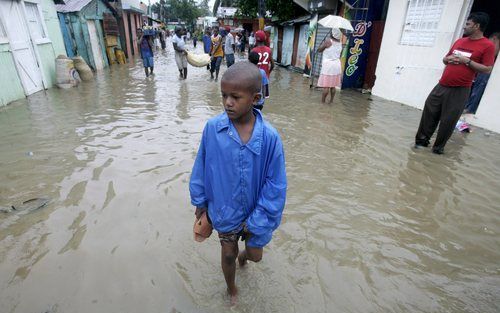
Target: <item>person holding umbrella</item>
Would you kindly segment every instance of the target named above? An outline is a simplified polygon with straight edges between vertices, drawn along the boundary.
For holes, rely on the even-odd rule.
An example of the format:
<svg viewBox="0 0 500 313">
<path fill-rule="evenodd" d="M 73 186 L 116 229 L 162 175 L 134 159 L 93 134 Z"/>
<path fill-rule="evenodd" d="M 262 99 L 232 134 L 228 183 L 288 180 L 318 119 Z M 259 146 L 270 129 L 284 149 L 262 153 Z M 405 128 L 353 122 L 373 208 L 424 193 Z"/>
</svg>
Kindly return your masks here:
<svg viewBox="0 0 500 313">
<path fill-rule="evenodd" d="M 342 35 L 341 29 L 352 32 L 353 28 L 350 21 L 340 16 L 332 15 L 328 15 L 317 22 L 322 26 L 333 29 L 332 30 L 329 35 L 319 47 L 318 52 L 323 52 L 322 66 L 317 86 L 323 88 L 322 99 L 322 103 L 326 103 L 326 98 L 329 92 L 331 94 L 330 103 L 332 103 L 335 93 L 335 87 L 341 87 L 342 69 L 340 59 L 342 52 L 343 46 L 340 40 Z"/>
<path fill-rule="evenodd" d="M 342 68 L 340 60 L 342 49 L 342 44 L 340 41 L 342 34 L 340 30 L 333 28 L 329 37 L 322 43 L 318 49 L 318 52 L 323 53 L 321 70 L 317 86 L 323 88 L 322 99 L 322 103 L 325 103 L 329 92 L 331 96 L 329 103 L 333 103 L 334 96 L 336 91 L 336 87 L 340 87 L 342 78 Z"/>
</svg>

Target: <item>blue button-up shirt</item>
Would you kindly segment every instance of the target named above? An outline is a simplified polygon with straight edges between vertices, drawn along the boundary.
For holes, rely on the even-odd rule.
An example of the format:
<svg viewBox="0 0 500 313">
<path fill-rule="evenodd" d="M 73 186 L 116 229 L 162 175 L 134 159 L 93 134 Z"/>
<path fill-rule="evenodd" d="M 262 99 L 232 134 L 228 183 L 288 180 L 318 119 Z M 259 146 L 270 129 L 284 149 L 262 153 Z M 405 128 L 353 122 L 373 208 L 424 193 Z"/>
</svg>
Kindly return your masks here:
<svg viewBox="0 0 500 313">
<path fill-rule="evenodd" d="M 211 39 L 209 35 L 204 34 L 202 38 L 204 46 L 204 52 L 208 54 L 209 52 L 210 54 L 211 44 Z"/>
<path fill-rule="evenodd" d="M 287 186 L 284 155 L 282 143 L 278 133 L 270 124 L 265 121 L 259 110 L 254 110 L 256 119 L 252 135 L 249 141 L 245 145 L 241 142 L 238 132 L 225 113 L 210 119 L 206 124 L 197 156 L 194 164 L 190 181 L 191 202 L 194 206 L 208 208 L 208 212 L 214 228 L 218 231 L 223 233 L 241 229 L 244 221 L 252 235 L 253 246 L 262 247 L 270 241 L 272 232 L 279 226 L 285 203 Z"/>
</svg>

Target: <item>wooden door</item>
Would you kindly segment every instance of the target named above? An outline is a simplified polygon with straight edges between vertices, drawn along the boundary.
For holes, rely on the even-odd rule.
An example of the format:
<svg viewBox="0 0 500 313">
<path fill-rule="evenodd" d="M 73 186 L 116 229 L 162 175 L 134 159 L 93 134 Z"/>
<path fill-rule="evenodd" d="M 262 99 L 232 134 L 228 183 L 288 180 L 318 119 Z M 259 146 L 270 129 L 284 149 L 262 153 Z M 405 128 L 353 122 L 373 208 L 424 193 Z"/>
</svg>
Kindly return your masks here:
<svg viewBox="0 0 500 313">
<path fill-rule="evenodd" d="M 300 30 L 300 26 L 298 25 L 296 25 L 294 31 L 293 48 L 291 64 L 292 66 L 296 66 L 297 57 L 298 51 L 298 47 Z"/>
<path fill-rule="evenodd" d="M 32 94 L 43 89 L 42 75 L 36 58 L 33 45 L 29 33 L 28 26 L 25 19 L 22 8 L 21 3 L 17 1 L 0 0 L 0 13 L 3 17 L 4 23 L 17 70 L 26 95 Z"/>
<path fill-rule="evenodd" d="M 276 61 L 279 63 L 281 63 L 282 59 L 282 54 L 283 36 L 283 27 L 278 27 L 278 42 L 277 46 L 278 51 Z"/>
<path fill-rule="evenodd" d="M 103 57 L 102 53 L 102 49 L 100 43 L 99 38 L 94 20 L 87 20 L 87 24 L 89 32 L 89 35 L 91 43 L 91 48 L 95 65 L 95 69 L 98 70 L 102 70 L 104 67 Z"/>
</svg>

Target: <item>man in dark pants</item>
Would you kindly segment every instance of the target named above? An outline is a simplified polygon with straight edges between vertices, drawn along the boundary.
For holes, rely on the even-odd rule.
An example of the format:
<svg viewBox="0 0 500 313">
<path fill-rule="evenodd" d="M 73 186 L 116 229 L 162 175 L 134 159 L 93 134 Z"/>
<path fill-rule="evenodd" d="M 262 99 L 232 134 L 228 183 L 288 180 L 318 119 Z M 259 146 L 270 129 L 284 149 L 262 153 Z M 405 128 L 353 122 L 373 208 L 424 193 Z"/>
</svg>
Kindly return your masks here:
<svg viewBox="0 0 500 313">
<path fill-rule="evenodd" d="M 464 37 L 457 40 L 453 45 L 447 55 L 443 58 L 443 62 L 446 66 L 439 82 L 431 92 L 426 100 L 419 127 L 415 139 L 415 148 L 427 147 L 431 137 L 439 123 L 439 127 L 432 151 L 437 154 L 443 154 L 446 143 L 451 136 L 456 124 L 462 113 L 469 95 L 472 82 L 476 73 L 490 73 L 494 62 L 494 56 L 495 48 L 492 42 L 482 35 L 489 21 L 489 16 L 482 12 L 470 13 L 464 28 Z"/>
</svg>

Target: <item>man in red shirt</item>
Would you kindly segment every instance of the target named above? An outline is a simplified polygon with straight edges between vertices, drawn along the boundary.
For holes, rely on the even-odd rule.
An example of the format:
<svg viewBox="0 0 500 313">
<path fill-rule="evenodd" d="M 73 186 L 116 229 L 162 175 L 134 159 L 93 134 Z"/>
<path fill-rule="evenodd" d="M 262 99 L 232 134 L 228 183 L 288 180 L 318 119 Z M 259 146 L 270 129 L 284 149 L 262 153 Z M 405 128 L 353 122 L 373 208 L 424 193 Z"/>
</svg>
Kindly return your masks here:
<svg viewBox="0 0 500 313">
<path fill-rule="evenodd" d="M 419 127 L 415 139 L 415 148 L 427 147 L 431 137 L 439 123 L 439 127 L 432 151 L 437 154 L 443 154 L 446 143 L 451 136 L 464 108 L 470 93 L 471 85 L 476 73 L 490 73 L 494 63 L 495 48 L 492 42 L 482 35 L 489 22 L 489 16 L 482 12 L 470 13 L 464 28 L 464 37 L 457 40 L 453 45 L 447 55 L 443 58 L 443 62 L 446 66 L 439 82 L 430 93 L 425 103 Z"/>
<path fill-rule="evenodd" d="M 251 51 L 259 54 L 259 60 L 258 67 L 262 69 L 266 72 L 267 77 L 269 80 L 270 73 L 274 67 L 274 61 L 272 57 L 272 52 L 270 48 L 265 45 L 266 36 L 263 31 L 260 30 L 255 33 L 256 47 Z"/>
</svg>

